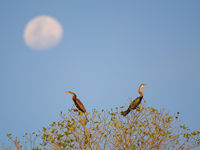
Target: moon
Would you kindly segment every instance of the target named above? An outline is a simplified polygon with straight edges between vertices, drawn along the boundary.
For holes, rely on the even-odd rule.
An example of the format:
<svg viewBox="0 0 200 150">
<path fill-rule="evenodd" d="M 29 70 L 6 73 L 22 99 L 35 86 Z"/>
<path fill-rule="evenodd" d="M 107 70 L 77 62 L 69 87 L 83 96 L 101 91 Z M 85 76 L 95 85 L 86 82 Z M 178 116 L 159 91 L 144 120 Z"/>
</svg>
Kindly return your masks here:
<svg viewBox="0 0 200 150">
<path fill-rule="evenodd" d="M 63 30 L 62 27 L 58 21 L 54 18 L 50 16 L 42 15 L 43 16 L 38 16 L 29 21 L 26 26 L 24 30 L 24 40 L 27 45 L 31 48 L 35 50 L 47 50 L 54 47 L 59 43 L 62 38 L 63 34 Z"/>
</svg>

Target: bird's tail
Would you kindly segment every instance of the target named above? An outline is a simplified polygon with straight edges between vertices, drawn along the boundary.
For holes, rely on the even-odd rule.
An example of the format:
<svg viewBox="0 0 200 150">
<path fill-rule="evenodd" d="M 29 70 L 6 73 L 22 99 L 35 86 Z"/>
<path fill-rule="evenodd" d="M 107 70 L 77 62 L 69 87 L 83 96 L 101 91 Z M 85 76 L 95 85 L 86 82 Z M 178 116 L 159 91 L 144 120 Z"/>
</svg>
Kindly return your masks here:
<svg viewBox="0 0 200 150">
<path fill-rule="evenodd" d="M 130 111 L 129 107 L 126 111 L 122 111 L 121 114 L 121 115 L 126 116 Z"/>
</svg>

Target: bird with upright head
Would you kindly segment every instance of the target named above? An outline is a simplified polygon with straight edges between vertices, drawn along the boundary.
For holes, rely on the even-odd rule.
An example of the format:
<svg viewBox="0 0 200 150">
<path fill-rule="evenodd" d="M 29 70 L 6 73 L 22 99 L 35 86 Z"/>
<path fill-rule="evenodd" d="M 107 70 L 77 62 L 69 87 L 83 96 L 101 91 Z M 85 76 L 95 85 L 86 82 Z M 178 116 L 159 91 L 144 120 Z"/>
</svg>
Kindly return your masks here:
<svg viewBox="0 0 200 150">
<path fill-rule="evenodd" d="M 138 97 L 131 103 L 126 111 L 122 111 L 121 114 L 121 115 L 126 116 L 130 111 L 135 109 L 140 110 L 139 107 L 138 107 L 142 100 L 143 96 L 143 92 L 141 90 L 142 88 L 147 86 L 147 84 L 141 84 L 138 91 L 140 95 L 139 97 Z"/>
<path fill-rule="evenodd" d="M 86 111 L 85 107 L 84 106 L 81 101 L 77 98 L 76 94 L 70 91 L 63 91 L 66 93 L 72 94 L 72 100 L 73 100 L 75 105 L 79 111 L 83 112 L 85 116 L 86 118 L 87 122 L 88 120 L 86 115 L 85 115 Z"/>
</svg>

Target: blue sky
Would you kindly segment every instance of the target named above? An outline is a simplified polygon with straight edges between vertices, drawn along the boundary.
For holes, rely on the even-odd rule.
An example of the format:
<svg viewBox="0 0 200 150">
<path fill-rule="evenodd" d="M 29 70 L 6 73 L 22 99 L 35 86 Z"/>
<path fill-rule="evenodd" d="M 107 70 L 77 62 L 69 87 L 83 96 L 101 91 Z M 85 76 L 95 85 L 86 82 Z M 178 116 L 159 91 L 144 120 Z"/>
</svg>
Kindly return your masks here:
<svg viewBox="0 0 200 150">
<path fill-rule="evenodd" d="M 7 1 L 3 0 L 0 6 L 0 42 L 0 78 L 1 82 L 0 87 L 0 127 L 0 143 L 7 143 L 6 133 L 10 132 L 19 137 L 25 133 L 35 131 L 48 124 L 52 121 L 58 120 L 60 110 L 65 112 L 74 105 L 70 95 L 63 92 L 67 89 L 75 92 L 85 105 L 87 111 L 91 111 L 92 109 L 113 108 L 117 106 L 128 105 L 130 96 L 134 98 L 138 96 L 137 89 L 142 82 L 150 85 L 143 90 L 147 105 L 152 106 L 158 109 L 164 108 L 168 111 L 174 113 L 178 111 L 181 113 L 181 120 L 188 125 L 189 128 L 200 130 L 199 108 L 200 104 L 199 96 L 200 90 L 200 11 L 200 1 L 172 0 L 163 1 L 157 0 L 148 1 L 120 0 L 84 0 L 76 1 L 72 0 L 54 1 L 45 0 L 41 1 L 36 0 L 32 1 Z M 40 15 L 48 15 L 57 19 L 61 24 L 64 31 L 64 35 L 60 44 L 48 51 L 35 51 L 30 48 L 24 43 L 23 36 L 24 29 L 27 23 L 33 18 Z"/>
</svg>

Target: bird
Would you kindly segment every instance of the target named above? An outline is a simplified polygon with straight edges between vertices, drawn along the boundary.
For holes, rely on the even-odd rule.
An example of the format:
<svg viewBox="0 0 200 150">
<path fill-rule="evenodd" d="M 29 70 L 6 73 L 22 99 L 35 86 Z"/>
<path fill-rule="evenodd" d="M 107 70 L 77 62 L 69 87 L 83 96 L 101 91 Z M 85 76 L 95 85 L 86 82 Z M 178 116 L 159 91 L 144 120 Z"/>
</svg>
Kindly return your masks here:
<svg viewBox="0 0 200 150">
<path fill-rule="evenodd" d="M 127 110 L 121 112 L 121 115 L 126 116 L 130 111 L 135 109 L 139 111 L 140 110 L 139 107 L 138 107 L 142 100 L 143 96 L 143 92 L 141 90 L 142 88 L 147 86 L 147 84 L 141 84 L 139 87 L 138 93 L 139 91 L 140 96 L 135 99 L 129 106 Z"/>
<path fill-rule="evenodd" d="M 86 118 L 86 120 L 89 121 L 87 118 L 87 116 L 85 114 L 86 112 L 86 110 L 84 106 L 81 101 L 77 98 L 76 94 L 70 91 L 63 91 L 66 93 L 72 94 L 72 100 L 73 100 L 75 105 L 79 111 L 83 112 L 84 114 Z"/>
</svg>

